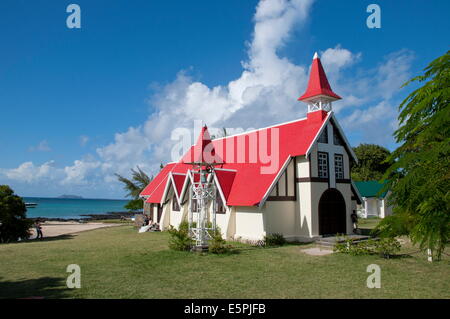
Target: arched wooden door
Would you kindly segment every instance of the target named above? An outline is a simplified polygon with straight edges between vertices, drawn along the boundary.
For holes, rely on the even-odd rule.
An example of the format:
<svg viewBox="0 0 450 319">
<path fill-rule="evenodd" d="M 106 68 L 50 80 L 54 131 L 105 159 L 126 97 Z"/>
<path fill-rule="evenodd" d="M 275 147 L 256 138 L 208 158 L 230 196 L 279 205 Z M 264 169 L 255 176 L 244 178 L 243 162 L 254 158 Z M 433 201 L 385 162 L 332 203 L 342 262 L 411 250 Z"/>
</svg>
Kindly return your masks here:
<svg viewBox="0 0 450 319">
<path fill-rule="evenodd" d="M 336 189 L 329 189 L 322 194 L 319 203 L 319 235 L 334 235 L 338 233 L 342 234 L 346 234 L 346 208 L 345 201 L 341 193 Z"/>
</svg>

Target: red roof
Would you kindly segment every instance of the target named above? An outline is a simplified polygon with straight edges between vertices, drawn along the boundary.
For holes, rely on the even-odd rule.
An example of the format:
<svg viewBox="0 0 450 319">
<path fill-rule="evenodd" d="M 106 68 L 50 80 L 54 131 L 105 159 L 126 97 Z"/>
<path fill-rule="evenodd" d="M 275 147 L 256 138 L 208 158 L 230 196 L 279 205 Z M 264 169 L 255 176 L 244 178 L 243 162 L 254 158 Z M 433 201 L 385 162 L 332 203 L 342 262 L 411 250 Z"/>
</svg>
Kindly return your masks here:
<svg viewBox="0 0 450 319">
<path fill-rule="evenodd" d="M 174 182 L 178 197 L 180 197 L 184 183 L 186 178 L 186 174 L 182 174 L 174 173 L 176 174 L 172 174 L 172 177 Z"/>
<path fill-rule="evenodd" d="M 301 100 L 307 100 L 316 96 L 326 96 L 330 97 L 334 100 L 341 99 L 341 97 L 334 93 L 331 88 L 324 70 L 321 63 L 320 59 L 316 53 L 314 56 L 311 68 L 310 75 L 306 92 L 297 100 L 303 101 Z"/>
<path fill-rule="evenodd" d="M 210 163 L 208 164 L 217 163 L 223 163 L 223 160 L 217 155 L 208 130 L 206 125 L 203 126 L 200 134 L 198 138 L 197 142 L 193 147 L 193 151 L 189 157 L 183 157 L 183 162 L 186 163 Z"/>
<path fill-rule="evenodd" d="M 233 182 L 235 178 L 237 172 L 235 171 L 226 170 L 216 169 L 215 174 L 226 201 L 228 202 L 228 200 L 233 184 Z"/>
<path fill-rule="evenodd" d="M 221 164 L 216 166 L 216 174 L 228 206 L 252 206 L 257 205 L 263 200 L 283 166 L 291 157 L 305 155 L 317 136 L 321 128 L 331 114 L 324 111 L 309 112 L 307 118 L 254 131 L 214 140 L 210 142 L 214 148 L 217 156 L 225 161 Z M 198 143 L 191 147 L 178 163 L 168 163 L 143 191 L 140 195 L 147 198 L 146 203 L 161 203 L 168 180 L 169 172 L 186 174 L 193 166 L 185 163 L 191 161 L 195 154 L 195 148 L 199 147 Z M 272 162 L 260 154 L 273 154 Z M 272 144 L 278 148 L 271 149 L 272 140 L 277 143 Z M 178 186 L 181 181 L 181 177 L 176 189 L 180 193 Z M 251 153 L 252 148 L 257 152 Z"/>
<path fill-rule="evenodd" d="M 165 190 L 168 183 L 170 183 L 169 177 L 169 173 L 173 172 L 176 173 L 181 173 L 185 174 L 190 167 L 192 166 L 178 163 L 169 163 L 162 169 L 140 194 L 141 197 L 147 198 L 146 203 L 161 203 L 162 198 Z"/>
</svg>

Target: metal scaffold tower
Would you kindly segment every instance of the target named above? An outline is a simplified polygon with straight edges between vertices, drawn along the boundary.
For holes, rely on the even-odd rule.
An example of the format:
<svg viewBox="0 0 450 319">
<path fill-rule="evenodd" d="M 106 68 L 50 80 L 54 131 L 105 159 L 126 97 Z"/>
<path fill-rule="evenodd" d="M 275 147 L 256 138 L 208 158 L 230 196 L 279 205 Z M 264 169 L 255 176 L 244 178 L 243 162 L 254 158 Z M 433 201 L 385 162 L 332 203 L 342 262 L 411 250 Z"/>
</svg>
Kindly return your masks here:
<svg viewBox="0 0 450 319">
<path fill-rule="evenodd" d="M 190 198 L 197 204 L 195 205 L 191 202 L 188 219 L 189 225 L 189 232 L 195 243 L 194 247 L 191 249 L 194 251 L 204 251 L 208 249 L 208 241 L 212 239 L 211 235 L 216 231 L 216 188 L 214 184 L 214 168 L 209 163 L 207 167 L 202 169 L 202 166 L 198 166 L 198 168 L 191 171 L 193 179 L 190 190 Z"/>
<path fill-rule="evenodd" d="M 195 244 L 192 251 L 204 251 L 208 249 L 208 241 L 213 238 L 211 236 L 216 230 L 216 188 L 214 183 L 215 177 L 214 167 L 225 163 L 216 153 L 206 125 L 203 126 L 196 144 L 192 149 L 189 157 L 183 162 L 192 166 L 190 172 L 192 177 L 190 191 L 190 199 L 192 200 L 189 206 L 188 225 L 189 223 L 189 233 Z"/>
</svg>

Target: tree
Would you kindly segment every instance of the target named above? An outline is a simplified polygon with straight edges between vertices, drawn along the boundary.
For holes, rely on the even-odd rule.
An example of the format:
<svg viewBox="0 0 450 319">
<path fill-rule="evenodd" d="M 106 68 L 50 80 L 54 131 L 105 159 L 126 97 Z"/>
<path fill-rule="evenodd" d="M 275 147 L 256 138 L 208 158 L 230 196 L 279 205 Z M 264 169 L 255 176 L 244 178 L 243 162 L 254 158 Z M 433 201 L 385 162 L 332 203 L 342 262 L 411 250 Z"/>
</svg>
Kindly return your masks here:
<svg viewBox="0 0 450 319">
<path fill-rule="evenodd" d="M 449 52 L 430 63 L 424 71 L 424 75 L 417 76 L 407 82 L 404 86 L 414 82 L 426 82 L 423 86 L 413 91 L 399 106 L 399 127 L 394 134 L 397 142 L 401 145 L 390 155 L 390 160 L 395 161 L 384 175 L 389 181 L 386 186 L 393 191 L 389 199 L 394 207 L 394 213 L 390 218 L 386 218 L 378 227 L 381 234 L 397 229 L 395 226 L 399 219 L 405 221 L 406 231 L 413 242 L 420 244 L 421 250 L 430 249 L 438 260 L 450 237 L 450 113 L 450 56 Z"/>
<path fill-rule="evenodd" d="M 29 237 L 29 230 L 32 225 L 32 221 L 26 218 L 26 207 L 21 197 L 17 196 L 9 186 L 5 185 L 0 185 L 0 242 L 5 243 L 18 240 L 20 237 L 25 239 Z"/>
<path fill-rule="evenodd" d="M 126 209 L 133 210 L 143 209 L 143 201 L 139 197 L 140 194 L 145 187 L 150 183 L 153 178 L 144 173 L 138 166 L 137 170 L 131 169 L 132 173 L 132 178 L 128 179 L 118 174 L 115 174 L 122 183 L 124 183 L 124 188 L 127 192 L 126 196 L 132 198 L 125 207 Z"/>
<path fill-rule="evenodd" d="M 380 180 L 386 171 L 390 167 L 390 163 L 386 161 L 390 154 L 389 150 L 381 146 L 374 144 L 361 144 L 353 149 L 358 159 L 358 164 L 352 167 L 352 171 L 351 175 L 353 180 L 357 181 Z"/>
</svg>

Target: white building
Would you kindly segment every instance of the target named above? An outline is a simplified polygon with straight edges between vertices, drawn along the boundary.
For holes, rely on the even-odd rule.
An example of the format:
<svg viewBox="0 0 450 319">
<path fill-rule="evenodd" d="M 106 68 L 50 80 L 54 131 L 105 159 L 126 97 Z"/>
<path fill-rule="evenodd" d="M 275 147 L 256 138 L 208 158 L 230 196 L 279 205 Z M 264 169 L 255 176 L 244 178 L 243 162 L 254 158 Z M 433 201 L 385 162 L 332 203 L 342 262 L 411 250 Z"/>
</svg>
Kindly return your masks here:
<svg viewBox="0 0 450 319">
<path fill-rule="evenodd" d="M 211 141 L 206 125 L 202 130 L 198 140 L 179 161 L 167 164 L 143 191 L 140 196 L 145 200 L 145 209 L 154 221 L 159 223 L 163 231 L 171 225 L 177 227 L 181 221 L 187 219 L 189 210 L 196 212 L 197 205 L 189 190 L 192 183 L 199 176 L 193 173 L 191 163 L 199 156 L 208 157 L 216 164 L 215 174 L 207 178 L 213 179 L 217 189 L 216 206 L 217 223 L 226 239 L 260 240 L 268 233 L 281 233 L 289 240 L 311 240 L 311 238 L 339 233 L 351 234 L 353 230 L 350 216 L 361 200 L 351 180 L 350 168 L 357 160 L 332 110 L 332 102 L 340 98 L 331 89 L 317 53 L 313 60 L 307 91 L 299 99 L 307 104 L 308 110 L 307 117 L 249 132 L 217 139 Z"/>
<path fill-rule="evenodd" d="M 363 218 L 367 218 L 374 217 L 383 218 L 392 214 L 392 208 L 388 204 L 388 200 L 389 192 L 383 190 L 384 183 L 380 183 L 377 181 L 362 181 L 360 182 L 355 182 L 355 185 L 362 199 L 361 205 L 358 205 L 357 211 L 359 216 Z"/>
</svg>

